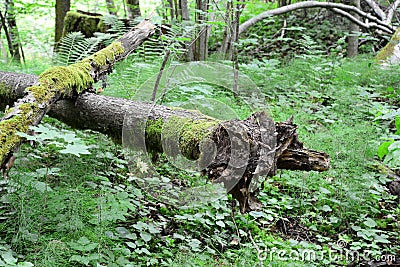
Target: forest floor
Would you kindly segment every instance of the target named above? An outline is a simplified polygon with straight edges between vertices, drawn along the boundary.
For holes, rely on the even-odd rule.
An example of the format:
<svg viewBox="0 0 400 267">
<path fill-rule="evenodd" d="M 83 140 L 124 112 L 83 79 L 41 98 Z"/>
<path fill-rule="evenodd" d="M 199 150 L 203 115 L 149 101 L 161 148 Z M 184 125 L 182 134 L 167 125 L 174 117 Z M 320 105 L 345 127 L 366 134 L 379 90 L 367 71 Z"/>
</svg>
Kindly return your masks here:
<svg viewBox="0 0 400 267">
<path fill-rule="evenodd" d="M 237 207 L 232 209 L 232 197 L 224 195 L 206 205 L 183 208 L 164 204 L 135 183 L 130 174 L 129 161 L 123 156 L 121 146 L 113 144 L 109 137 L 90 131 L 76 131 L 51 118 L 45 118 L 37 143 L 33 146 L 26 144 L 22 146 L 8 181 L 0 180 L 0 266 L 172 266 L 332 266 L 391 261 L 400 264 L 400 197 L 390 194 L 387 184 L 392 180 L 387 174 L 386 164 L 395 170 L 400 168 L 399 162 L 387 155 L 383 162 L 377 155 L 379 146 L 390 138 L 397 140 L 400 129 L 399 98 L 400 80 L 397 67 L 383 69 L 375 63 L 373 57 L 363 56 L 352 60 L 334 57 L 312 55 L 299 58 L 284 64 L 276 60 L 254 61 L 239 67 L 259 89 L 256 93 L 266 98 L 262 109 L 267 109 L 275 121 L 283 121 L 292 116 L 299 127 L 299 139 L 308 147 L 331 155 L 331 168 L 324 173 L 280 170 L 276 176 L 264 178 L 264 188 L 258 194 L 263 206 L 262 211 L 240 214 Z M 206 83 L 193 82 L 169 89 L 162 102 L 166 105 L 195 108 L 214 116 L 228 113 L 243 118 L 255 111 L 248 105 L 238 104 L 230 90 L 211 83 L 221 73 L 210 74 Z M 118 64 L 102 94 L 135 99 L 136 92 L 149 89 L 141 84 L 157 75 L 161 61 L 141 62 L 129 59 Z M 188 186 L 203 178 L 198 173 L 177 168 L 161 157 L 155 167 L 166 183 L 180 181 Z M 48 66 L 36 61 L 23 67 L 0 64 L 2 70 L 39 74 Z M 77 156 L 60 152 L 70 142 L 62 136 L 67 136 L 91 154 Z"/>
</svg>

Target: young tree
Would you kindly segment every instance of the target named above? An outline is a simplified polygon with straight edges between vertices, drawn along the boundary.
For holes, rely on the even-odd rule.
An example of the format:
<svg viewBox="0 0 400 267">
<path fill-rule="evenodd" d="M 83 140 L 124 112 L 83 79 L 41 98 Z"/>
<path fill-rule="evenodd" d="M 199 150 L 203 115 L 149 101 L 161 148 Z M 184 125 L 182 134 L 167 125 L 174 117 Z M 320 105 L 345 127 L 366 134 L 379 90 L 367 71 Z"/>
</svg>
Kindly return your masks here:
<svg viewBox="0 0 400 267">
<path fill-rule="evenodd" d="M 209 35 L 210 27 L 206 23 L 208 19 L 209 0 L 196 0 L 196 23 L 201 26 L 197 34 L 197 38 L 193 48 L 194 50 L 194 56 L 193 60 L 198 61 L 203 61 L 207 59 L 208 55 L 208 47 Z"/>
<path fill-rule="evenodd" d="M 349 34 L 348 38 L 347 57 L 353 57 L 357 56 L 358 52 L 358 48 L 359 42 L 358 33 L 360 29 L 359 25 L 353 22 L 350 23 L 349 31 L 350 35 Z M 357 8 L 360 9 L 360 0 L 352 0 L 351 3 L 353 5 Z M 352 15 L 358 20 L 360 19 L 360 18 L 357 13 Z"/>
<path fill-rule="evenodd" d="M 21 62 L 21 58 L 24 59 L 23 51 L 19 37 L 17 25 L 16 20 L 16 14 L 14 6 L 14 2 L 11 0 L 5 0 L 5 9 L 4 16 L 0 13 L 0 18 L 4 29 L 7 36 L 8 45 L 9 49 L 12 59 L 17 62 Z"/>
<path fill-rule="evenodd" d="M 70 0 L 56 0 L 55 11 L 56 15 L 55 26 L 55 43 L 59 42 L 61 38 L 63 33 L 64 23 L 64 19 L 66 15 L 66 14 L 70 9 Z"/>
</svg>

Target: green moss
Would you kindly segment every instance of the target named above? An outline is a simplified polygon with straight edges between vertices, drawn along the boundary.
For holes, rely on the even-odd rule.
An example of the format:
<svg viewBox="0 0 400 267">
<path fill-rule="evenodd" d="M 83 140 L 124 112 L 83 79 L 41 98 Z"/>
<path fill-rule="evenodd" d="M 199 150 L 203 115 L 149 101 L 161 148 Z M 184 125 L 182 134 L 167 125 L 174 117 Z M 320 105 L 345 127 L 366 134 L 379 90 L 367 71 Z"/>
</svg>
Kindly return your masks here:
<svg viewBox="0 0 400 267">
<path fill-rule="evenodd" d="M 200 143 L 212 133 L 212 129 L 220 123 L 221 121 L 214 119 L 209 118 L 205 119 L 197 119 L 177 117 L 171 117 L 163 126 L 163 137 L 168 139 L 169 138 L 174 138 L 179 135 L 179 140 L 178 142 L 180 150 L 183 155 L 189 159 L 198 159 L 200 155 L 199 154 Z"/>
<path fill-rule="evenodd" d="M 10 96 L 11 93 L 10 88 L 8 88 L 4 82 L 0 82 L 0 96 L 2 96 L 6 97 Z"/>
<path fill-rule="evenodd" d="M 120 42 L 114 42 L 109 46 L 96 53 L 90 57 L 79 62 L 66 67 L 62 66 L 53 67 L 42 73 L 39 77 L 38 84 L 25 89 L 32 93 L 36 101 L 34 104 L 28 103 L 20 105 L 17 109 L 8 110 L 6 114 L 13 112 L 17 114 L 11 118 L 1 122 L 0 127 L 0 161 L 8 154 L 11 149 L 17 145 L 20 139 L 16 132 L 27 132 L 33 117 L 39 110 L 42 105 L 47 106 L 51 99 L 58 95 L 69 97 L 75 92 L 80 93 L 91 85 L 94 81 L 90 74 L 92 67 L 96 68 L 100 68 L 109 62 L 114 62 L 116 56 L 122 54 L 124 50 Z M 0 88 L 0 93 L 6 90 L 4 84 Z"/>
<path fill-rule="evenodd" d="M 75 32 L 79 31 L 83 33 L 87 37 L 94 37 L 93 33 L 98 32 L 104 32 L 107 30 L 103 22 L 102 24 L 102 15 L 89 15 L 74 11 L 69 11 L 66 15 L 64 22 L 65 28 L 64 26 L 64 31 L 63 36 L 70 32 Z"/>
<path fill-rule="evenodd" d="M 20 141 L 21 137 L 16 134 L 19 132 L 27 132 L 32 121 L 32 115 L 36 113 L 39 109 L 37 105 L 29 103 L 19 105 L 17 114 L 8 120 L 0 121 L 0 162 L 4 161 L 3 160 L 9 153 Z M 12 109 L 7 111 L 10 113 L 16 109 Z"/>
<path fill-rule="evenodd" d="M 106 62 L 114 61 L 116 56 L 124 53 L 124 49 L 121 42 L 113 42 L 113 43 L 96 53 L 89 57 L 88 60 L 94 61 L 98 66 L 103 66 L 108 63 Z"/>
<path fill-rule="evenodd" d="M 400 28 L 396 30 L 391 39 L 385 47 L 379 51 L 375 59 L 381 62 L 384 61 L 387 61 L 393 54 L 395 46 L 399 44 L 400 40 Z"/>
<path fill-rule="evenodd" d="M 147 120 L 146 125 L 145 136 L 146 134 L 146 143 L 149 150 L 160 152 L 162 151 L 161 137 L 162 133 L 163 126 L 164 122 L 161 118 L 160 119 L 154 120 Z"/>
</svg>

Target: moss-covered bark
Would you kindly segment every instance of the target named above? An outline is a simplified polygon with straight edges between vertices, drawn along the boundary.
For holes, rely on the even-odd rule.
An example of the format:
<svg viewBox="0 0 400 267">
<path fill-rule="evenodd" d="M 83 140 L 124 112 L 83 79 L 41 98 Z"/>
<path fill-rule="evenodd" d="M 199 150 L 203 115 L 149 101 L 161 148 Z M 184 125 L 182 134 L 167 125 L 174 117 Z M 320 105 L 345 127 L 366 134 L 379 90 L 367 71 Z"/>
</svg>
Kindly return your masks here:
<svg viewBox="0 0 400 267">
<path fill-rule="evenodd" d="M 399 48 L 400 40 L 400 28 L 396 30 L 396 31 L 393 35 L 390 40 L 383 49 L 380 50 L 377 55 L 376 58 L 380 63 L 399 63 L 400 59 L 400 46 Z"/>
<path fill-rule="evenodd" d="M 37 83 L 26 89 L 27 95 L 15 103 L 14 108 L 6 110 L 4 117 L 0 122 L 0 169 L 2 169 L 11 157 L 13 152 L 18 146 L 21 140 L 17 132 L 27 132 L 30 125 L 35 125 L 39 123 L 54 102 L 55 103 L 61 97 L 70 97 L 75 94 L 78 94 L 90 87 L 92 83 L 97 81 L 110 72 L 114 63 L 130 53 L 145 40 L 154 33 L 154 26 L 148 21 L 144 21 L 112 44 L 89 57 L 75 64 L 65 67 L 54 67 L 47 70 L 40 75 Z"/>
<path fill-rule="evenodd" d="M 106 27 L 102 20 L 102 14 L 97 14 L 89 13 L 81 11 L 69 11 L 66 15 L 64 22 L 63 36 L 70 32 L 81 32 L 86 37 L 93 37 L 95 32 L 106 32 Z"/>
</svg>

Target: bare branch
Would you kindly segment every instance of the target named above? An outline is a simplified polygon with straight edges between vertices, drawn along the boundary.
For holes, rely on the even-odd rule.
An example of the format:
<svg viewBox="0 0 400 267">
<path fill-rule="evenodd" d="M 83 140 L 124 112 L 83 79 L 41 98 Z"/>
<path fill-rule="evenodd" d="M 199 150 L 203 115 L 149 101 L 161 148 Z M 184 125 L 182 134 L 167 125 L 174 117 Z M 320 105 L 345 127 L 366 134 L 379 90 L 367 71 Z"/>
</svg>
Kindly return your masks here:
<svg viewBox="0 0 400 267">
<path fill-rule="evenodd" d="M 375 14 L 379 16 L 379 17 L 382 21 L 386 21 L 387 15 L 385 13 L 374 0 L 364 0 L 372 9 L 375 13 Z"/>
<path fill-rule="evenodd" d="M 239 35 L 246 31 L 252 26 L 256 23 L 264 19 L 272 16 L 279 15 L 286 13 L 291 12 L 295 10 L 309 8 L 314 8 L 318 7 L 323 8 L 332 9 L 336 8 L 341 10 L 355 13 L 371 22 L 372 23 L 363 23 L 363 25 L 368 26 L 365 28 L 376 28 L 381 29 L 390 34 L 394 33 L 395 28 L 384 21 L 353 6 L 343 4 L 328 2 L 308 1 L 304 1 L 293 4 L 275 9 L 266 11 L 248 20 L 240 25 L 239 30 Z M 342 12 L 341 14 L 346 14 Z M 348 16 L 345 17 L 349 18 Z"/>
<path fill-rule="evenodd" d="M 347 18 L 351 21 L 355 23 L 361 27 L 366 28 L 376 28 L 383 31 L 388 33 L 392 33 L 390 29 L 381 25 L 379 25 L 375 23 L 363 22 L 360 20 L 359 20 L 353 16 L 349 13 L 340 9 L 334 8 L 333 7 L 332 11 L 342 16 Z"/>
<path fill-rule="evenodd" d="M 390 24 L 392 20 L 395 13 L 395 12 L 400 4 L 400 0 L 397 0 L 391 4 L 388 9 L 386 19 L 384 21 L 388 24 Z"/>
</svg>

